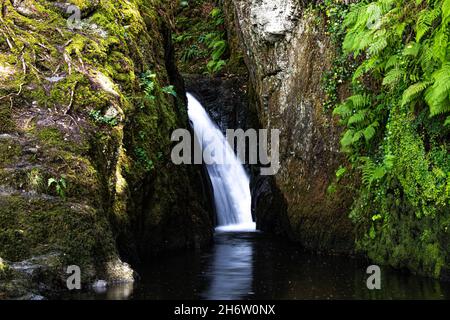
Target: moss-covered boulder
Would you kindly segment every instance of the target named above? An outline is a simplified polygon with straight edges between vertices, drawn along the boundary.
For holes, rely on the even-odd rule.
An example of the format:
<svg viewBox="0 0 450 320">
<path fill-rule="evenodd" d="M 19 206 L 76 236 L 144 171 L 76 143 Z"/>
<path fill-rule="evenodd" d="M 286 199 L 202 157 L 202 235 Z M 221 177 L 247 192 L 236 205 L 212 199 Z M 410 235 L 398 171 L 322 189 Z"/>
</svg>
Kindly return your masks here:
<svg viewBox="0 0 450 320">
<path fill-rule="evenodd" d="M 61 253 L 62 266 L 73 264 L 82 267 L 83 280 L 87 282 L 96 278 L 119 280 L 121 271 L 119 255 L 133 264 L 163 250 L 198 246 L 210 240 L 212 227 L 209 211 L 211 205 L 202 185 L 204 178 L 199 167 L 174 166 L 170 161 L 171 133 L 174 129 L 188 127 L 183 84 L 174 65 L 169 27 L 172 15 L 170 1 L 102 1 L 72 0 L 63 4 L 52 1 L 3 1 L 0 46 L 0 256 L 10 261 L 20 261 L 56 251 Z"/>
</svg>

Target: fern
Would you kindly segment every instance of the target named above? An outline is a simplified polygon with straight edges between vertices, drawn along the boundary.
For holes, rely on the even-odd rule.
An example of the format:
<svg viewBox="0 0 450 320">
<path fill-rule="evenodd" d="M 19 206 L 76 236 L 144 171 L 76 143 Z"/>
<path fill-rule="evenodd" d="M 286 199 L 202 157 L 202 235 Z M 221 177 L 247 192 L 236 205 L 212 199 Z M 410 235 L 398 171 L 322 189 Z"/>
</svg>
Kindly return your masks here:
<svg viewBox="0 0 450 320">
<path fill-rule="evenodd" d="M 365 162 L 363 166 L 361 167 L 362 173 L 362 181 L 364 185 L 369 186 L 372 182 L 372 176 L 376 169 L 376 166 L 370 158 L 364 157 L 366 158 L 362 158 L 363 162 Z"/>
<path fill-rule="evenodd" d="M 383 165 L 377 166 L 370 158 L 366 157 L 362 158 L 362 159 L 364 163 L 361 168 L 362 172 L 362 181 L 366 187 L 370 188 L 373 183 L 381 179 L 386 175 L 387 171 L 386 167 Z"/>
<path fill-rule="evenodd" d="M 373 240 L 383 237 L 394 242 L 408 240 L 403 234 L 398 240 L 396 235 L 389 234 L 384 227 L 393 228 L 392 217 L 401 223 L 400 204 L 407 203 L 418 217 L 434 215 L 445 211 L 450 203 L 450 166 L 448 133 L 450 126 L 450 0 L 367 0 L 351 4 L 340 12 L 345 17 L 340 32 L 345 36 L 336 61 L 350 61 L 354 71 L 351 76 L 351 96 L 342 103 L 337 105 L 333 113 L 340 116 L 345 129 L 341 142 L 342 150 L 346 151 L 351 167 L 361 169 L 362 191 L 360 197 L 354 205 L 351 215 L 354 220 L 364 224 L 364 247 L 369 250 L 380 246 L 372 246 Z M 408 234 L 415 234 L 415 230 L 407 227 Z"/>
<path fill-rule="evenodd" d="M 371 57 L 371 58 L 365 61 L 357 68 L 353 74 L 352 78 L 352 82 L 354 82 L 354 83 L 363 75 L 374 69 L 378 66 L 378 61 L 377 57 Z"/>
<path fill-rule="evenodd" d="M 360 140 L 364 135 L 362 130 L 356 132 L 355 133 L 352 138 L 351 144 L 354 144 Z"/>
<path fill-rule="evenodd" d="M 343 147 L 347 147 L 351 145 L 353 142 L 354 130 L 347 130 L 344 134 L 341 140 L 341 144 Z"/>
<path fill-rule="evenodd" d="M 358 95 L 354 95 L 348 98 L 348 99 L 356 109 L 360 109 L 369 105 L 370 103 L 370 99 L 368 96 L 359 94 Z"/>
<path fill-rule="evenodd" d="M 371 55 L 378 55 L 381 51 L 387 47 L 388 43 L 387 44 L 387 39 L 383 36 L 381 36 L 378 40 L 371 45 L 370 45 L 368 49 L 368 53 Z"/>
<path fill-rule="evenodd" d="M 403 93 L 401 105 L 403 106 L 409 103 L 428 87 L 430 86 L 432 82 L 428 81 L 423 81 L 425 82 L 419 82 L 412 85 L 407 88 Z"/>
<path fill-rule="evenodd" d="M 441 11 L 442 9 L 442 20 L 445 22 L 443 23 L 447 23 L 449 22 L 450 12 L 450 0 L 444 0 L 442 4 Z"/>
<path fill-rule="evenodd" d="M 369 142 L 375 135 L 376 131 L 374 126 L 371 125 L 366 128 L 363 132 L 366 142 Z"/>
<path fill-rule="evenodd" d="M 403 70 L 394 68 L 396 69 L 394 69 L 390 70 L 386 75 L 383 80 L 382 85 L 387 86 L 393 86 L 399 83 L 401 79 L 405 76 L 405 72 Z"/>
<path fill-rule="evenodd" d="M 388 59 L 385 66 L 385 69 L 388 70 L 393 67 L 398 69 L 400 65 L 399 64 L 399 56 L 397 55 L 393 55 L 388 58 Z"/>
<path fill-rule="evenodd" d="M 364 110 L 362 110 L 351 116 L 348 120 L 347 124 L 348 126 L 361 123 L 362 122 L 366 119 L 366 113 L 368 113 Z"/>
<path fill-rule="evenodd" d="M 450 126 L 450 116 L 448 116 L 445 121 L 444 124 L 444 126 Z"/>
<path fill-rule="evenodd" d="M 442 114 L 450 111 L 450 103 L 449 99 L 450 89 L 450 63 L 446 63 L 438 70 L 433 74 L 434 82 L 433 86 L 428 88 L 425 95 L 425 99 L 430 108 L 430 112 L 431 116 Z"/>
<path fill-rule="evenodd" d="M 425 9 L 423 10 L 419 13 L 416 25 L 416 42 L 419 42 L 426 33 L 430 30 L 433 23 L 439 16 L 441 10 L 437 8 L 433 10 Z"/>
<path fill-rule="evenodd" d="M 349 108 L 348 103 L 343 103 L 341 104 L 333 110 L 333 115 L 337 115 L 343 117 L 341 118 L 346 118 L 350 115 L 351 115 L 352 110 Z"/>
<path fill-rule="evenodd" d="M 433 45 L 432 49 L 433 51 L 433 55 L 437 58 L 442 62 L 445 63 L 446 61 L 447 56 L 448 36 L 445 28 L 440 28 L 436 33 L 433 39 Z"/>
</svg>

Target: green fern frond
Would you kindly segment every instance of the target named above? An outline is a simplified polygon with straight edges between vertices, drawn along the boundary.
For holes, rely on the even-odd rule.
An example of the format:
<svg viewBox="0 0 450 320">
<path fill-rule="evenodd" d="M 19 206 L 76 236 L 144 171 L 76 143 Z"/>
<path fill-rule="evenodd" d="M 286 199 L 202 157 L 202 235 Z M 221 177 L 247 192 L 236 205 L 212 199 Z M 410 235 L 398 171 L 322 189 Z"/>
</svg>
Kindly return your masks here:
<svg viewBox="0 0 450 320">
<path fill-rule="evenodd" d="M 450 116 L 448 116 L 444 123 L 444 126 L 450 126 Z"/>
<path fill-rule="evenodd" d="M 342 118 L 346 118 L 351 115 L 352 110 L 349 107 L 347 103 L 343 103 L 339 105 L 333 110 L 333 115 L 336 116 L 336 115 L 341 117 Z"/>
<path fill-rule="evenodd" d="M 382 83 L 383 86 L 393 86 L 395 85 L 404 77 L 405 73 L 402 69 L 398 69 L 396 68 L 391 70 L 385 75 L 385 76 Z"/>
<path fill-rule="evenodd" d="M 444 63 L 447 61 L 448 36 L 447 31 L 445 25 L 438 30 L 433 38 L 433 44 L 432 48 L 433 56 Z"/>
<path fill-rule="evenodd" d="M 376 166 L 371 159 L 367 157 L 364 157 L 360 159 L 365 163 L 361 166 L 362 174 L 362 181 L 364 185 L 368 186 L 370 185 L 372 181 L 372 177 L 374 172 L 376 168 Z"/>
<path fill-rule="evenodd" d="M 377 57 L 372 57 L 362 63 L 355 71 L 353 74 L 352 78 L 352 82 L 354 83 L 363 75 L 367 73 L 372 70 L 376 69 L 379 65 Z"/>
<path fill-rule="evenodd" d="M 403 106 L 409 103 L 428 87 L 433 83 L 429 81 L 425 81 L 423 82 L 419 82 L 412 85 L 407 88 L 403 93 L 401 105 Z"/>
<path fill-rule="evenodd" d="M 380 0 L 379 2 L 383 13 L 389 12 L 392 9 L 393 5 L 397 2 L 394 0 Z"/>
<path fill-rule="evenodd" d="M 354 130 L 347 130 L 344 134 L 340 141 L 342 146 L 345 147 L 347 147 L 351 145 L 352 143 L 354 134 Z"/>
<path fill-rule="evenodd" d="M 386 167 L 383 165 L 377 166 L 371 159 L 367 157 L 363 157 L 362 159 L 364 163 L 361 167 L 362 173 L 362 180 L 365 186 L 370 188 L 373 182 L 374 182 L 381 179 L 386 175 L 387 171 Z"/>
<path fill-rule="evenodd" d="M 363 132 L 366 142 L 368 142 L 374 137 L 376 132 L 375 128 L 371 125 L 367 127 Z"/>
<path fill-rule="evenodd" d="M 381 51 L 387 47 L 388 43 L 387 44 L 387 39 L 383 36 L 369 46 L 368 53 L 371 55 L 378 55 Z"/>
<path fill-rule="evenodd" d="M 442 15 L 442 19 L 444 22 L 448 22 L 448 18 L 450 17 L 450 0 L 443 0 L 442 7 L 441 5 Z"/>
<path fill-rule="evenodd" d="M 429 42 L 430 41 L 426 41 L 422 46 L 422 48 L 419 57 L 418 56 L 419 63 L 421 67 L 427 75 L 428 74 L 432 72 L 433 65 L 432 61 L 435 60 L 439 60 L 434 57 L 432 48 L 430 47 Z"/>
<path fill-rule="evenodd" d="M 365 95 L 358 94 L 356 95 L 350 96 L 348 99 L 356 109 L 360 109 L 369 105 L 370 103 L 370 99 L 369 97 Z"/>
<path fill-rule="evenodd" d="M 352 140 L 352 144 L 353 144 L 359 141 L 364 135 L 362 130 L 355 132 L 355 134 L 353 136 Z"/>
<path fill-rule="evenodd" d="M 364 110 L 360 111 L 350 117 L 347 123 L 348 126 L 360 123 L 364 121 L 366 117 L 366 112 L 367 111 Z"/>
<path fill-rule="evenodd" d="M 450 90 L 450 63 L 446 63 L 438 71 L 434 72 L 433 77 L 435 81 L 433 85 L 427 89 L 425 95 L 425 99 L 430 108 L 430 112 L 431 116 L 442 114 L 450 111 L 450 102 L 449 98 Z"/>
<path fill-rule="evenodd" d="M 397 68 L 399 68 L 399 56 L 397 55 L 394 55 L 390 56 L 386 63 L 385 68 L 385 70 L 388 70 L 392 68 L 392 67 Z"/>
<path fill-rule="evenodd" d="M 419 14 L 417 20 L 415 31 L 416 31 L 416 42 L 419 42 L 425 34 L 431 30 L 431 27 L 434 21 L 439 17 L 440 13 L 440 10 L 441 9 L 437 8 L 432 10 L 426 9 L 422 10 Z"/>
</svg>

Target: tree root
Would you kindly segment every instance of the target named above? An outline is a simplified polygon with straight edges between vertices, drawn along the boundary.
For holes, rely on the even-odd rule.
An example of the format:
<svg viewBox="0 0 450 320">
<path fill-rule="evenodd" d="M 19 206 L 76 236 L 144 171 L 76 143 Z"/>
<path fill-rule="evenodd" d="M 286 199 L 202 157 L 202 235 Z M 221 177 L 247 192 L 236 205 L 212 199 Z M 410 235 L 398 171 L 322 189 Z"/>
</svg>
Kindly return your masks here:
<svg viewBox="0 0 450 320">
<path fill-rule="evenodd" d="M 68 105 L 64 114 L 67 115 L 70 113 L 73 105 L 73 101 L 74 95 L 78 82 L 75 82 L 75 83 L 72 90 L 71 91 L 70 100 L 69 105 Z"/>
</svg>

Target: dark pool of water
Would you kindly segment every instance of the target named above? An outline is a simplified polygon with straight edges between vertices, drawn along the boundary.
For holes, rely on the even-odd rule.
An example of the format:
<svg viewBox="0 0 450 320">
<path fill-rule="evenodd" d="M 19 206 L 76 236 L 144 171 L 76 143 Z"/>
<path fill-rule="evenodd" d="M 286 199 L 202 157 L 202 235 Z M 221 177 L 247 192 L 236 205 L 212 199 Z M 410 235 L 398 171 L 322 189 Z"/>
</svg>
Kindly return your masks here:
<svg viewBox="0 0 450 320">
<path fill-rule="evenodd" d="M 158 257 L 154 262 L 138 270 L 142 279 L 135 284 L 112 286 L 104 292 L 94 293 L 75 294 L 69 298 L 98 299 L 311 299 L 450 299 L 450 283 L 445 283 L 403 273 L 382 267 L 381 290 L 369 290 L 366 285 L 367 278 L 366 269 L 370 265 L 367 261 L 345 257 L 317 255 L 301 251 L 295 245 L 271 238 L 261 233 L 216 233 L 215 244 L 207 250 L 186 252 L 164 257 Z"/>
</svg>

